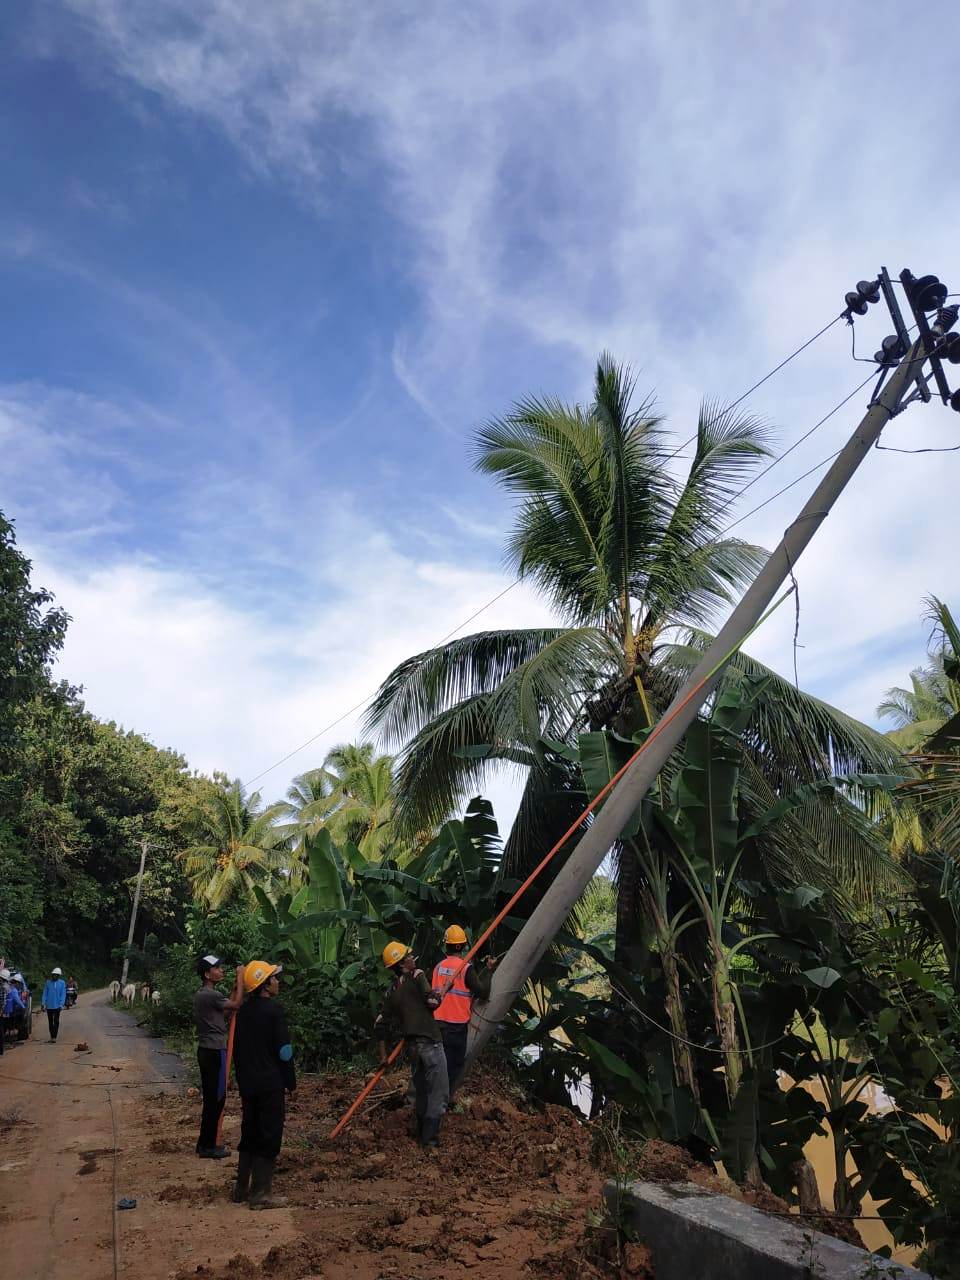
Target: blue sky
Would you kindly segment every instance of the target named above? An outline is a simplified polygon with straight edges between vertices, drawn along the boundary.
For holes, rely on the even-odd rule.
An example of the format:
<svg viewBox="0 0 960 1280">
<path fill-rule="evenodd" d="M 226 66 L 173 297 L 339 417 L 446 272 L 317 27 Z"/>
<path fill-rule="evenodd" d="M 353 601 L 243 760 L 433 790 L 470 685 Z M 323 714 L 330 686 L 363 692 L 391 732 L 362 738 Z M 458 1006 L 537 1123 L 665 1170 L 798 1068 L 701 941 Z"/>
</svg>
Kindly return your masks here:
<svg viewBox="0 0 960 1280">
<path fill-rule="evenodd" d="M 960 290 L 955 213 L 960 185 L 944 111 L 956 98 L 953 4 L 927 6 L 918 56 L 916 21 L 894 4 L 527 3 L 353 5 L 326 0 L 49 0 L 5 14 L 0 101 L 4 194 L 0 207 L 0 480 L 3 504 L 44 582 L 74 616 L 62 670 L 86 687 L 90 709 L 185 751 L 194 765 L 251 777 L 371 691 L 393 663 L 439 638 L 509 582 L 499 553 L 510 507 L 469 465 L 472 429 L 530 391 L 585 397 L 595 356 L 605 346 L 632 363 L 680 433 L 689 433 L 701 395 L 732 398 L 839 310 L 845 290 L 880 266 L 937 272 Z M 958 466 L 950 455 L 875 454 L 801 566 L 801 676 L 807 686 L 863 717 L 922 654 L 921 598 L 931 590 L 960 606 L 960 575 L 943 524 Z M 862 378 L 840 325 L 751 401 L 787 445 Z M 751 491 L 748 509 L 838 446 L 862 409 L 861 396 Z M 904 446 L 955 444 L 960 418 L 930 405 L 893 426 Z M 521 587 L 484 614 L 484 626 L 535 624 L 549 614 Z M 772 546 L 806 484 L 744 522 L 743 534 Z M 752 647 L 783 670 L 791 665 L 792 618 L 777 616 Z M 269 794 L 356 728 L 355 716 L 263 781 Z M 862 350 L 871 353 L 887 328 L 874 312 L 863 325 Z"/>
</svg>

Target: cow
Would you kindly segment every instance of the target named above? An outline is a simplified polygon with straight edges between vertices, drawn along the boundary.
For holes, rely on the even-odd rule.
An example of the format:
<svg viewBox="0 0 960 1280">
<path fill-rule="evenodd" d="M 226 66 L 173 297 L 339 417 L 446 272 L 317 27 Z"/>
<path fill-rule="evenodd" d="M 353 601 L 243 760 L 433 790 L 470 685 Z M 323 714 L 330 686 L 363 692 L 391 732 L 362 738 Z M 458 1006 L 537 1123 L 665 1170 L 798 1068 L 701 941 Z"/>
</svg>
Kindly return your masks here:
<svg viewBox="0 0 960 1280">
<path fill-rule="evenodd" d="M 160 995 L 159 991 L 155 989 L 152 993 L 151 999 L 154 1005 L 157 1006 L 160 1004 Z"/>
<path fill-rule="evenodd" d="M 120 998 L 121 986 L 118 980 L 114 980 L 109 985 L 110 1000 L 115 1003 Z"/>
<path fill-rule="evenodd" d="M 127 1005 L 132 1005 L 136 996 L 136 988 L 134 984 L 130 983 L 123 987 L 121 994 L 124 1001 Z"/>
<path fill-rule="evenodd" d="M 145 1002 L 149 1001 L 150 997 L 150 988 L 149 984 L 145 983 L 141 985 L 139 992 L 140 999 Z"/>
</svg>

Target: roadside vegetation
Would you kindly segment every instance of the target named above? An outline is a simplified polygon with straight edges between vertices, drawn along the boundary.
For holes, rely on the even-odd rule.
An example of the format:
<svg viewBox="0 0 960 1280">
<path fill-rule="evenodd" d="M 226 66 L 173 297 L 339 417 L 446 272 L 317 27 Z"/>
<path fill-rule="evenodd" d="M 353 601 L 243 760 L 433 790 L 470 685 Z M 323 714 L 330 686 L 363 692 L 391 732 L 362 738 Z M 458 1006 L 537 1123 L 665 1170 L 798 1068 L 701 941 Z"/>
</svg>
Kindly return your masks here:
<svg viewBox="0 0 960 1280">
<path fill-rule="evenodd" d="M 304 1068 L 368 1063 L 386 940 L 397 936 L 432 965 L 446 924 L 461 923 L 474 937 L 651 730 L 708 642 L 710 630 L 764 561 L 764 551 L 727 534 L 730 498 L 764 466 L 769 432 L 760 422 L 707 405 L 685 450 L 635 392 L 629 372 L 603 357 L 589 405 L 529 399 L 477 434 L 475 464 L 516 498 L 516 516 L 506 549 L 512 568 L 550 599 L 557 627 L 478 633 L 408 658 L 387 675 L 368 715 L 369 742 L 339 745 L 274 803 L 226 778 L 192 775 L 181 757 L 87 714 L 78 693 L 48 675 L 68 620 L 30 580 L 8 524 L 1 524 L 3 736 L 0 746 L 0 879 L 7 892 L 0 947 L 36 959 L 63 945 L 106 967 L 124 932 L 139 840 L 152 842 L 132 966 L 163 995 L 149 1015 L 160 1034 L 186 1034 L 196 955 L 211 951 L 237 962 L 259 952 L 284 961 L 288 1012 Z M 897 1241 L 924 1246 L 923 1263 L 941 1277 L 960 1276 L 960 633 L 948 605 L 933 596 L 924 604 L 930 651 L 904 688 L 887 690 L 877 714 L 891 726 L 886 735 L 816 698 L 743 652 L 730 663 L 719 689 L 651 789 L 499 1032 L 494 1050 L 538 1101 L 572 1107 L 574 1093 L 596 1117 L 613 1115 L 627 1143 L 664 1140 L 746 1184 L 797 1201 L 807 1140 L 819 1128 L 833 1141 L 835 1213 L 854 1223 L 869 1194 Z M 524 772 L 525 786 L 517 817 L 504 832 L 481 792 L 491 770 L 508 764 Z M 497 933 L 493 949 L 502 953 L 544 890 L 538 881 Z M 883 1117 L 869 1111 L 864 1098 L 877 1085 L 892 1101 Z"/>
</svg>

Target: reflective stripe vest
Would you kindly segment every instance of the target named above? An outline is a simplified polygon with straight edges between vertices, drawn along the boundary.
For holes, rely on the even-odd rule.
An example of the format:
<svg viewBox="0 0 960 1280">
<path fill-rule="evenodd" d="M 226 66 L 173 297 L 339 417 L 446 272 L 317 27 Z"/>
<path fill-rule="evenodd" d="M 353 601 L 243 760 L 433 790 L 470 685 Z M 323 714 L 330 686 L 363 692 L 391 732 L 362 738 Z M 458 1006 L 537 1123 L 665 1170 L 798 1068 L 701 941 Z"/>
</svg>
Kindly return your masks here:
<svg viewBox="0 0 960 1280">
<path fill-rule="evenodd" d="M 436 1020 L 452 1023 L 468 1023 L 470 1018 L 472 995 L 465 985 L 466 970 L 470 965 L 459 956 L 448 956 L 435 967 L 433 975 L 432 985 L 435 990 L 440 990 L 454 979 L 449 991 L 435 1011 L 434 1016 Z"/>
</svg>

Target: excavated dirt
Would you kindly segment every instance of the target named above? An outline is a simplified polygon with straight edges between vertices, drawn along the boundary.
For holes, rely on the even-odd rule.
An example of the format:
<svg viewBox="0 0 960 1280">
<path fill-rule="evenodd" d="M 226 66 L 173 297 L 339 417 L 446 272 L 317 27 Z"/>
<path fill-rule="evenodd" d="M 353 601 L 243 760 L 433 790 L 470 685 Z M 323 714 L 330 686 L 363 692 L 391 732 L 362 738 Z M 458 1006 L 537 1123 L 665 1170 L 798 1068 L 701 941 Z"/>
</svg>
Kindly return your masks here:
<svg viewBox="0 0 960 1280">
<path fill-rule="evenodd" d="M 177 1272 L 177 1280 L 251 1280 L 262 1275 L 278 1280 L 427 1280 L 471 1275 L 489 1280 L 512 1280 L 517 1276 L 571 1278 L 650 1277 L 649 1256 L 641 1244 L 622 1248 L 600 1226 L 603 1171 L 591 1161 L 591 1130 L 567 1110 L 553 1106 L 537 1111 L 512 1094 L 508 1082 L 462 1096 L 459 1110 L 446 1116 L 441 1151 L 425 1155 L 409 1135 L 410 1111 L 404 1104 L 406 1074 L 393 1075 L 335 1144 L 326 1135 L 356 1094 L 356 1077 L 307 1078 L 290 1108 L 274 1189 L 291 1201 L 297 1238 L 263 1252 L 238 1252 L 226 1262 L 202 1264 Z M 151 1133 L 151 1146 L 176 1141 L 184 1120 L 195 1123 L 196 1101 L 169 1098 L 144 1104 L 143 1128 Z M 190 1205 L 228 1197 L 233 1169 L 224 1168 L 216 1183 L 163 1186 L 158 1199 Z M 273 1213 L 255 1215 L 267 1239 Z"/>
</svg>

